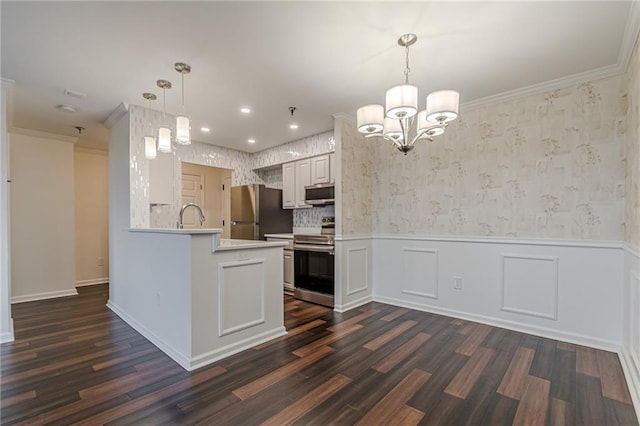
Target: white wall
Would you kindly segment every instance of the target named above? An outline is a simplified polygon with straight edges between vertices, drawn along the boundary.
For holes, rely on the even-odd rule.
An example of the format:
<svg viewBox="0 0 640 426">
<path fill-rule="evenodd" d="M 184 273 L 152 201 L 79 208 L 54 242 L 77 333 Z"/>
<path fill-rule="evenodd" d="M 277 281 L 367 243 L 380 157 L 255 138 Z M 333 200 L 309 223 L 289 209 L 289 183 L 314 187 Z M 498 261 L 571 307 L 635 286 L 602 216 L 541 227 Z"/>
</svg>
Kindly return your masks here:
<svg viewBox="0 0 640 426">
<path fill-rule="evenodd" d="M 584 345 L 618 351 L 622 337 L 622 320 L 624 252 L 620 244 L 592 243 L 572 243 L 560 241 L 492 240 L 477 238 L 466 239 L 393 236 L 375 236 L 373 255 L 374 300 L 471 320 Z M 453 286 L 456 276 L 462 279 L 462 290 L 456 290 Z"/>
<path fill-rule="evenodd" d="M 77 286 L 88 285 L 108 282 L 109 261 L 108 244 L 108 156 L 106 151 L 93 150 L 79 147 L 74 148 L 74 185 L 75 207 L 75 257 L 76 261 L 75 278 Z"/>
<path fill-rule="evenodd" d="M 11 220 L 11 262 L 12 302 L 19 302 L 77 294 L 75 289 L 74 210 L 73 177 L 73 139 L 27 131 L 28 132 L 11 132 L 10 139 L 11 193 L 10 198 Z"/>
<path fill-rule="evenodd" d="M 11 313 L 10 263 L 10 239 L 9 216 L 9 171 L 7 121 L 7 102 L 8 92 L 14 82 L 2 79 L 0 106 L 0 343 L 8 342 L 13 340 L 13 323 Z"/>
</svg>

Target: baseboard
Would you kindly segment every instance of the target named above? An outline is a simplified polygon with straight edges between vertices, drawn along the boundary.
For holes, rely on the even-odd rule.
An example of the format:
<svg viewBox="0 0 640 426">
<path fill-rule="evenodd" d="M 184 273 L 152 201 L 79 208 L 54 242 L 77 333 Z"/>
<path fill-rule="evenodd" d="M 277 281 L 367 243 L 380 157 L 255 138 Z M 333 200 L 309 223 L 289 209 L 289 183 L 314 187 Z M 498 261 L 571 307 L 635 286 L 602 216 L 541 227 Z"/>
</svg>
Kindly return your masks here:
<svg viewBox="0 0 640 426">
<path fill-rule="evenodd" d="M 353 309 L 368 303 L 372 301 L 372 297 L 369 295 L 364 297 L 348 303 L 343 305 L 335 305 L 334 307 L 334 311 L 340 313 L 346 312 Z"/>
<path fill-rule="evenodd" d="M 48 299 L 55 298 L 72 296 L 76 296 L 79 294 L 75 288 L 71 290 L 66 290 L 40 293 L 20 296 L 16 296 L 11 298 L 11 303 L 14 304 Z"/>
<path fill-rule="evenodd" d="M 110 278 L 106 277 L 104 278 L 100 278 L 85 280 L 80 280 L 75 282 L 75 287 L 80 287 L 96 285 L 101 284 L 107 284 L 109 283 L 109 279 Z"/>
<path fill-rule="evenodd" d="M 623 345 L 619 353 L 620 360 L 632 400 L 637 415 L 640 415 L 640 360 L 636 355 L 629 352 L 627 348 Z"/>
<path fill-rule="evenodd" d="M 471 314 L 466 312 L 409 302 L 398 299 L 373 295 L 374 301 L 446 316 L 472 321 L 519 332 L 538 336 L 594 348 L 614 352 L 619 352 L 621 343 L 568 332 L 564 332 L 546 328 L 480 315 Z"/>
<path fill-rule="evenodd" d="M 162 351 L 171 358 L 183 368 L 188 371 L 190 371 L 190 360 L 188 356 L 183 354 L 179 351 L 142 325 L 133 318 L 127 314 L 110 300 L 109 299 L 106 306 L 111 310 L 130 326 Z"/>
<path fill-rule="evenodd" d="M 285 327 L 278 327 L 274 329 L 264 332 L 260 334 L 226 346 L 205 353 L 191 358 L 189 370 L 190 371 L 197 369 L 237 353 L 276 338 L 287 335 Z"/>
<path fill-rule="evenodd" d="M 13 320 L 11 317 L 9 327 L 10 325 L 10 331 L 0 333 L 0 344 L 5 343 L 11 342 L 15 340 L 14 335 L 14 325 Z"/>
</svg>

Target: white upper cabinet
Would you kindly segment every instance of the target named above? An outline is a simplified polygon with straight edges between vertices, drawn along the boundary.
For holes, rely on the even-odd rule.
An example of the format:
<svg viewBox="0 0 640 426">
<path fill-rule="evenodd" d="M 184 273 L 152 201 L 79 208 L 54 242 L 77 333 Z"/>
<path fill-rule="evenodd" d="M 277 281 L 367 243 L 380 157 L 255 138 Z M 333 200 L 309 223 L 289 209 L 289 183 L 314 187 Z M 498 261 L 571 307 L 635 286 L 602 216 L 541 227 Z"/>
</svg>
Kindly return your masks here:
<svg viewBox="0 0 640 426">
<path fill-rule="evenodd" d="M 296 208 L 308 208 L 313 207 L 305 203 L 305 186 L 309 186 L 311 183 L 311 163 L 310 159 L 295 161 L 295 180 L 296 190 L 295 188 L 296 196 Z"/>
<path fill-rule="evenodd" d="M 330 182 L 330 163 L 329 154 L 321 156 L 310 158 L 311 166 L 311 185 Z"/>
<path fill-rule="evenodd" d="M 295 167 L 295 163 L 286 163 L 282 165 L 283 185 L 283 190 L 282 192 L 283 208 L 286 209 L 296 208 L 296 194 Z"/>
<path fill-rule="evenodd" d="M 173 190 L 174 174 L 174 167 L 173 155 L 170 153 L 162 153 L 158 152 L 156 159 L 149 160 L 149 204 L 156 204 L 170 205 L 175 203 Z"/>
</svg>

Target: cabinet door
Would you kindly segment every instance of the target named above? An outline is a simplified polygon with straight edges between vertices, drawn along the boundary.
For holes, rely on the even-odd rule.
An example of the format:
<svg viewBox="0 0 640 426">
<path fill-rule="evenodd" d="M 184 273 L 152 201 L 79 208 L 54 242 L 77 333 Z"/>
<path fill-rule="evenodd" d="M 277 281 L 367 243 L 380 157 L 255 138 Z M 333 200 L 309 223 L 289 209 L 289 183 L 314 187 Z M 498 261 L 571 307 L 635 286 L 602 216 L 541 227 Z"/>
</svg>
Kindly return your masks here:
<svg viewBox="0 0 640 426">
<path fill-rule="evenodd" d="M 328 183 L 330 180 L 330 172 L 329 155 L 320 156 L 311 158 L 311 184 Z"/>
<path fill-rule="evenodd" d="M 296 198 L 295 163 L 287 163 L 282 165 L 283 185 L 282 197 L 283 203 L 283 209 L 291 209 L 296 207 Z"/>
<path fill-rule="evenodd" d="M 294 287 L 294 256 L 292 250 L 284 250 L 284 284 L 285 290 L 289 290 L 292 291 Z"/>
<path fill-rule="evenodd" d="M 305 186 L 309 186 L 311 183 L 311 172 L 310 167 L 311 163 L 309 159 L 308 159 L 295 162 L 295 181 L 296 203 L 295 201 L 296 208 L 311 208 L 312 206 L 305 203 Z"/>
</svg>

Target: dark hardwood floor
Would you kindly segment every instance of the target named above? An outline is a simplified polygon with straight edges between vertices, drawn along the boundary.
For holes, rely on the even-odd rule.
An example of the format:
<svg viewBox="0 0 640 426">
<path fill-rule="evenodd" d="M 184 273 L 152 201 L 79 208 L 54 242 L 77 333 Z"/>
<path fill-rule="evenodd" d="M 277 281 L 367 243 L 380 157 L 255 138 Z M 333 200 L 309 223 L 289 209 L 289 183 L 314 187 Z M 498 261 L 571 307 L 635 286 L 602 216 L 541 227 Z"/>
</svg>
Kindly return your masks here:
<svg viewBox="0 0 640 426">
<path fill-rule="evenodd" d="M 619 362 L 616 354 L 432 314 L 376 303 L 372 303 L 341 315 L 322 307 L 285 297 L 285 317 L 289 335 L 266 343 L 189 374 L 106 308 L 107 285 L 79 288 L 80 296 L 13 305 L 16 341 L 1 346 L 1 424 L 201 424 L 246 425 L 260 424 L 343 425 L 437 424 L 450 425 L 638 425 Z"/>
</svg>

